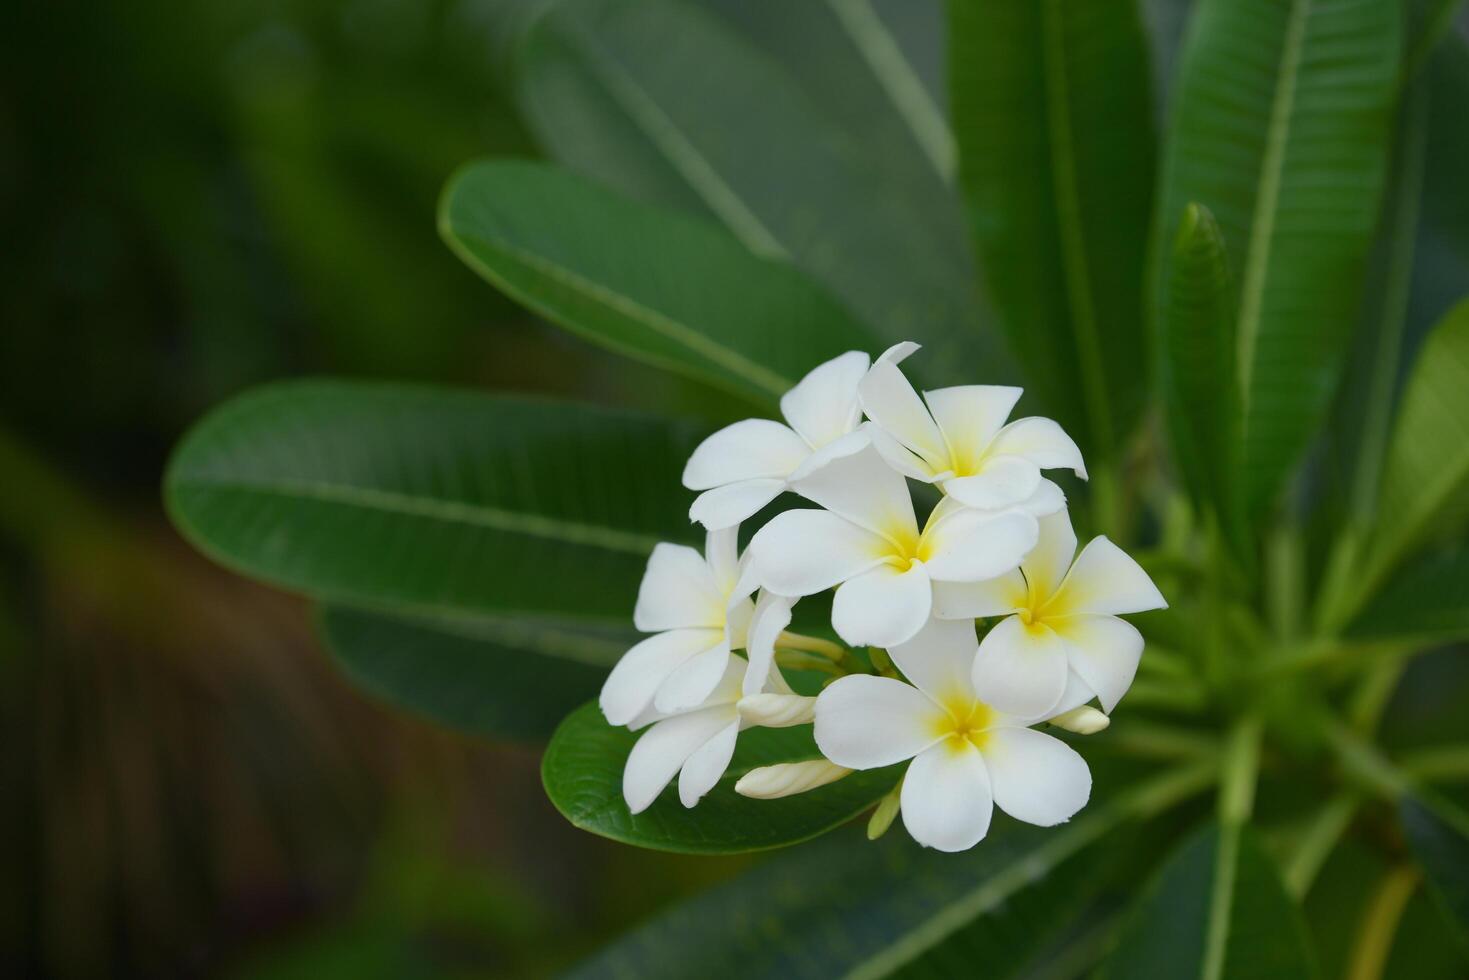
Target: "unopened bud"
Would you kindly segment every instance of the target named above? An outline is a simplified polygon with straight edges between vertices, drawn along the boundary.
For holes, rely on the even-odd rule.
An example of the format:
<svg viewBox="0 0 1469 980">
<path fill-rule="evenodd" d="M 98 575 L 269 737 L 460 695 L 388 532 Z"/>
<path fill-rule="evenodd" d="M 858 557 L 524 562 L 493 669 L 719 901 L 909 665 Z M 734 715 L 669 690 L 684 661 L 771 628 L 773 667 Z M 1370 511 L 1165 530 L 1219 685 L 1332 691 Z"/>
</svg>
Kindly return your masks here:
<svg viewBox="0 0 1469 980">
<path fill-rule="evenodd" d="M 737 706 L 742 719 L 756 726 L 778 728 L 813 723 L 816 698 L 791 694 L 769 693 L 760 693 L 741 698 Z"/>
<path fill-rule="evenodd" d="M 1096 734 L 1107 728 L 1110 723 L 1110 717 L 1090 705 L 1084 705 L 1048 719 L 1049 724 L 1077 734 L 1086 735 Z"/>
<path fill-rule="evenodd" d="M 741 795 L 758 799 L 775 799 L 805 792 L 836 781 L 850 774 L 852 770 L 834 764 L 824 759 L 794 763 L 780 764 L 753 769 L 736 782 L 735 791 Z"/>
<path fill-rule="evenodd" d="M 902 780 L 880 801 L 868 823 L 866 833 L 869 840 L 874 841 L 883 836 L 891 826 L 900 811 Z"/>
</svg>

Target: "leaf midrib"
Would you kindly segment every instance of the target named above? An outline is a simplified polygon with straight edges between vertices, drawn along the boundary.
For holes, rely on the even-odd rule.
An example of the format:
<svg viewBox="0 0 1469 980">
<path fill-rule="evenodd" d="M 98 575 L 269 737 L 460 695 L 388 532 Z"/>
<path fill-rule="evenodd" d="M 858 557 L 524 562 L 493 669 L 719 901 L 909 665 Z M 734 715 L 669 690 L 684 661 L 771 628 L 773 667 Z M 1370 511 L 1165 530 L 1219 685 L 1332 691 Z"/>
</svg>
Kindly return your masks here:
<svg viewBox="0 0 1469 980">
<path fill-rule="evenodd" d="M 952 184 L 957 168 L 957 151 L 953 135 L 945 119 L 889 29 L 867 0 L 827 0 L 827 6 L 845 32 L 899 116 L 904 122 L 935 171 L 946 184 Z"/>
<path fill-rule="evenodd" d="M 1146 817 L 1208 785 L 1216 773 L 1211 762 L 1172 771 L 1128 791 L 1098 811 L 1054 834 L 1039 848 L 1016 855 L 1011 863 L 879 952 L 871 956 L 845 975 L 845 980 L 873 980 L 890 975 L 1023 888 L 1039 880 L 1052 869 L 1124 821 L 1136 817 Z"/>
<path fill-rule="evenodd" d="M 292 500 L 313 500 L 401 516 L 420 517 L 566 543 L 584 545 L 642 557 L 650 553 L 660 539 L 653 536 L 502 508 L 323 481 L 223 479 L 193 475 L 176 477 L 175 489 L 205 489 L 281 497 Z"/>
<path fill-rule="evenodd" d="M 450 229 L 456 239 L 477 244 L 521 263 L 561 285 L 599 303 L 657 333 L 686 347 L 770 394 L 779 396 L 793 386 L 792 381 L 701 333 L 691 326 L 650 307 L 627 295 L 588 278 L 543 256 L 516 246 L 502 239 L 492 239 L 456 226 L 450 218 Z M 464 261 L 503 291 L 547 318 L 627 354 L 682 373 L 689 373 L 683 365 L 593 333 L 510 281 L 467 249 L 456 248 Z"/>
<path fill-rule="evenodd" d="M 1238 351 L 1242 413 L 1242 437 L 1246 438 L 1250 415 L 1250 392 L 1253 381 L 1253 362 L 1260 322 L 1264 291 L 1278 205 L 1286 148 L 1288 144 L 1307 15 L 1311 0 L 1292 0 L 1272 104 L 1247 250 L 1237 325 Z"/>
<path fill-rule="evenodd" d="M 688 136 L 648 93 L 589 32 L 579 26 L 562 33 L 586 58 L 586 62 L 600 78 L 613 100 L 620 104 L 632 122 L 664 156 L 691 188 L 749 249 L 763 256 L 785 257 L 788 251 Z"/>
<path fill-rule="evenodd" d="M 1069 105 L 1063 15 L 1058 8 L 1060 0 L 1044 0 L 1041 11 L 1043 54 L 1042 63 L 1047 109 L 1045 114 L 1053 158 L 1051 172 L 1056 198 L 1057 226 L 1070 318 L 1082 364 L 1082 388 L 1098 446 L 1103 453 L 1111 453 L 1113 435 L 1086 246 L 1082 234 L 1081 195 L 1075 143 Z"/>
</svg>

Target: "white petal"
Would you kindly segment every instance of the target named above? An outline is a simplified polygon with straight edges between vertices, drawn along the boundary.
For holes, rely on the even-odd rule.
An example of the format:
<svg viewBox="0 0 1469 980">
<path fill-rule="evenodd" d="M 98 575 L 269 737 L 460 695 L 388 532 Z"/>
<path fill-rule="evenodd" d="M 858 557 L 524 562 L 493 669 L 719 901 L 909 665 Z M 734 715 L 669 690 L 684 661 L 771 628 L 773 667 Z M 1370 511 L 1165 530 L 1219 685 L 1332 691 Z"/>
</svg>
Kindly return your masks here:
<svg viewBox="0 0 1469 980">
<path fill-rule="evenodd" d="M 1066 690 L 1068 667 L 1066 649 L 1059 637 L 1048 627 L 1038 624 L 1024 625 L 1018 617 L 1010 617 L 997 624 L 982 640 L 974 663 L 973 686 L 978 697 L 998 711 L 1028 719 L 1040 719 L 1051 715 Z"/>
<path fill-rule="evenodd" d="M 1039 531 L 1036 517 L 1017 511 L 1007 511 L 995 514 L 965 508 L 932 524 L 924 531 L 924 546 L 927 550 L 926 564 L 932 579 L 944 581 L 981 581 L 994 578 L 1015 569 L 1036 543 Z"/>
<path fill-rule="evenodd" d="M 911 639 L 890 648 L 888 652 L 905 677 L 937 703 L 946 704 L 956 700 L 974 701 L 971 675 L 978 645 L 973 619 L 945 620 L 932 619 Z"/>
<path fill-rule="evenodd" d="M 946 388 L 925 392 L 924 398 L 953 455 L 963 471 L 970 471 L 984 455 L 990 444 L 1005 422 L 1022 392 L 1018 387 L 984 385 L 971 385 Z"/>
<path fill-rule="evenodd" d="M 917 757 L 907 770 L 900 795 L 902 819 L 909 833 L 919 844 L 947 852 L 963 851 L 977 844 L 988 832 L 993 810 L 993 796 L 985 761 L 980 752 L 967 740 L 951 739 L 930 747 Z"/>
<path fill-rule="evenodd" d="M 875 449 L 869 446 L 859 452 L 831 460 L 818 469 L 791 483 L 792 489 L 830 511 L 873 532 L 894 540 L 909 540 L 917 535 L 917 526 L 910 494 L 903 476 L 893 471 Z"/>
<path fill-rule="evenodd" d="M 723 645 L 723 634 L 713 630 L 673 630 L 648 637 L 630 649 L 617 663 L 604 683 L 599 699 L 600 706 L 609 723 L 615 725 L 628 725 L 650 706 L 658 689 L 679 666 L 699 653 Z"/>
<path fill-rule="evenodd" d="M 951 471 L 946 469 L 937 469 L 902 445 L 898 440 L 871 422 L 863 424 L 871 427 L 869 437 L 872 444 L 891 468 L 908 478 L 923 482 L 932 483 L 951 475 Z"/>
<path fill-rule="evenodd" d="M 805 478 L 835 461 L 856 454 L 872 445 L 872 434 L 878 431 L 868 423 L 864 423 L 856 429 L 812 452 L 790 477 L 786 483 L 790 485 Z"/>
<path fill-rule="evenodd" d="M 795 431 L 780 423 L 765 419 L 746 419 L 720 429 L 705 439 L 694 451 L 687 463 L 682 478 L 684 486 L 693 490 L 702 490 L 734 482 L 758 478 L 785 478 L 802 463 L 811 450 Z"/>
<path fill-rule="evenodd" d="M 1052 710 L 1057 714 L 1072 710 L 1088 703 L 1096 696 L 1095 692 L 1077 673 L 1074 668 L 1069 671 L 1065 690 L 1059 702 Z M 1033 719 L 1011 719 L 1007 724 L 1011 723 L 1022 726 L 1026 724 L 1033 723 Z"/>
<path fill-rule="evenodd" d="M 895 363 L 884 355 L 872 367 L 858 387 L 863 409 L 869 418 L 890 435 L 921 457 L 936 470 L 949 469 L 949 453 L 943 437 L 923 401 Z"/>
<path fill-rule="evenodd" d="M 944 483 L 945 492 L 967 506 L 987 510 L 998 510 L 1026 502 L 1038 491 L 1042 479 L 1039 469 L 1029 461 L 1019 456 L 999 456 L 986 461 L 977 474 L 951 479 Z"/>
<path fill-rule="evenodd" d="M 1039 536 L 1036 546 L 1021 563 L 1021 568 L 1033 596 L 1041 603 L 1050 598 L 1060 586 L 1070 568 L 1076 553 L 1077 540 L 1067 512 L 1063 511 L 1039 519 Z"/>
<path fill-rule="evenodd" d="M 729 596 L 736 584 L 739 574 L 738 533 L 740 529 L 736 526 L 720 529 L 710 529 L 706 534 L 704 556 L 721 596 Z"/>
<path fill-rule="evenodd" d="M 752 554 L 752 567 L 764 587 L 780 595 L 800 597 L 824 591 L 882 562 L 891 550 L 890 542 L 834 514 L 820 510 L 791 510 L 774 516 L 753 538 L 748 549 Z"/>
<path fill-rule="evenodd" d="M 766 589 L 757 601 L 747 634 L 748 667 L 742 693 L 749 695 L 762 691 L 770 675 L 774 659 L 775 645 L 780 633 L 786 629 L 792 619 L 792 608 L 797 600 L 778 595 Z"/>
<path fill-rule="evenodd" d="M 839 636 L 850 646 L 868 645 L 886 648 L 903 642 L 914 636 L 930 617 L 932 597 L 931 582 L 920 562 L 903 572 L 890 565 L 880 565 L 846 581 L 835 592 L 832 608 L 832 625 Z"/>
<path fill-rule="evenodd" d="M 730 660 L 730 650 L 727 642 L 722 642 L 686 660 L 667 676 L 655 693 L 654 705 L 658 711 L 667 714 L 674 714 L 698 707 L 708 700 L 724 675 Z"/>
<path fill-rule="evenodd" d="M 736 744 L 740 723 L 737 716 L 689 756 L 681 769 L 679 779 L 679 797 L 684 807 L 691 808 L 716 785 L 729 766 Z"/>
<path fill-rule="evenodd" d="M 1009 615 L 1027 604 L 1028 591 L 1025 579 L 1017 568 L 994 578 L 978 582 L 934 582 L 934 616 L 943 619 L 970 619 Z"/>
<path fill-rule="evenodd" d="M 1048 479 L 1042 478 L 1034 493 L 1027 499 L 1015 505 L 1016 509 L 1022 510 L 1038 518 L 1050 515 L 1062 510 L 1066 507 L 1066 496 L 1058 485 Z"/>
<path fill-rule="evenodd" d="M 635 814 L 648 808 L 690 757 L 701 747 L 729 724 L 734 710 L 732 706 L 719 706 L 662 720 L 652 725 L 634 746 L 626 762 L 623 779 L 623 794 L 631 812 Z"/>
<path fill-rule="evenodd" d="M 1081 615 L 1054 620 L 1050 623 L 1066 645 L 1071 668 L 1097 695 L 1104 710 L 1111 713 L 1128 689 L 1135 676 L 1144 645 L 1142 634 L 1129 623 L 1111 616 Z"/>
<path fill-rule="evenodd" d="M 869 675 L 852 675 L 835 681 L 818 695 L 815 711 L 814 740 L 824 756 L 839 765 L 854 769 L 880 768 L 915 756 L 941 737 L 937 724 L 948 716 L 916 688 L 897 680 Z"/>
<path fill-rule="evenodd" d="M 639 631 L 650 632 L 686 628 L 722 628 L 724 620 L 724 597 L 703 557 L 694 548 L 660 542 L 653 550 L 640 586 L 634 613 L 634 624 Z"/>
<path fill-rule="evenodd" d="M 861 411 L 856 388 L 870 367 L 870 357 L 863 351 L 850 351 L 820 365 L 811 371 L 781 398 L 780 405 L 782 413 L 790 425 L 813 448 L 819 448 L 852 431 L 860 420 Z"/>
<path fill-rule="evenodd" d="M 695 499 L 689 510 L 690 520 L 698 523 L 710 530 L 732 527 L 748 519 L 776 498 L 787 487 L 783 479 L 754 479 L 736 482 L 702 492 Z"/>
<path fill-rule="evenodd" d="M 1050 419 L 1038 417 L 1030 417 L 1017 420 L 1003 427 L 996 436 L 989 451 L 995 455 L 1019 455 L 1029 460 L 1042 469 L 1071 468 L 1078 477 L 1085 479 L 1087 474 L 1079 448 L 1057 423 Z"/>
<path fill-rule="evenodd" d="M 1079 754 L 1067 744 L 1047 734 L 1025 728 L 1007 728 L 988 731 L 984 744 L 983 753 L 992 784 L 995 804 L 1015 819 L 1041 826 L 1051 826 L 1067 821 L 1087 803 L 1092 782 L 1087 764 Z"/>
<path fill-rule="evenodd" d="M 1132 558 L 1104 536 L 1094 539 L 1084 548 L 1047 608 L 1047 615 L 1061 616 L 1088 613 L 1113 615 L 1139 612 L 1167 607 L 1167 603 L 1147 574 Z"/>
</svg>

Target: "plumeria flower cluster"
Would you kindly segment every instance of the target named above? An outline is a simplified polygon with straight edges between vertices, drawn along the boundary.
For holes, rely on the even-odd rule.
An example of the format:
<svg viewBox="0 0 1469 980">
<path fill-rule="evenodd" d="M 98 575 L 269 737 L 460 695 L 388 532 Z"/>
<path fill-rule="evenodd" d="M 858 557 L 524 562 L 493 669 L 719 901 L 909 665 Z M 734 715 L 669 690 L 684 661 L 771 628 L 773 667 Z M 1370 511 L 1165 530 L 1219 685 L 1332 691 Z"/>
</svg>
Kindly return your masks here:
<svg viewBox="0 0 1469 980">
<path fill-rule="evenodd" d="M 971 385 L 917 393 L 899 366 L 918 346 L 903 342 L 875 359 L 852 351 L 816 367 L 780 400 L 785 423 L 762 419 L 740 421 L 711 435 L 693 453 L 683 474 L 686 487 L 699 492 L 689 516 L 707 529 L 705 551 L 661 543 L 650 558 L 633 617 L 638 630 L 653 634 L 629 650 L 609 676 L 599 700 L 608 722 L 642 732 L 625 765 L 623 793 L 633 814 L 648 808 L 677 777 L 679 801 L 693 808 L 727 772 L 742 730 L 811 724 L 822 759 L 755 768 L 736 782 L 737 793 L 766 800 L 809 791 L 858 771 L 907 764 L 899 783 L 872 819 L 877 834 L 898 815 L 917 842 L 945 851 L 967 850 L 985 837 L 995 805 L 1017 819 L 1046 827 L 1066 821 L 1085 805 L 1092 789 L 1089 767 L 1072 746 L 1036 727 L 1046 725 L 1085 735 L 1100 731 L 1132 682 L 1145 644 L 1137 629 L 1117 616 L 1167 605 L 1145 571 L 1104 536 L 1079 549 L 1062 492 L 1045 471 L 1068 470 L 1087 478 L 1077 444 L 1052 420 L 1036 417 L 1007 421 L 1022 391 L 1015 387 Z M 789 631 L 797 601 L 832 589 L 831 629 L 847 646 Z M 786 492 L 815 505 L 779 512 L 751 535 L 741 555 L 740 526 Z M 832 676 L 816 697 L 794 693 L 782 669 L 818 670 Z M 920 523 L 912 492 L 916 483 L 933 486 L 939 499 Z"/>
</svg>

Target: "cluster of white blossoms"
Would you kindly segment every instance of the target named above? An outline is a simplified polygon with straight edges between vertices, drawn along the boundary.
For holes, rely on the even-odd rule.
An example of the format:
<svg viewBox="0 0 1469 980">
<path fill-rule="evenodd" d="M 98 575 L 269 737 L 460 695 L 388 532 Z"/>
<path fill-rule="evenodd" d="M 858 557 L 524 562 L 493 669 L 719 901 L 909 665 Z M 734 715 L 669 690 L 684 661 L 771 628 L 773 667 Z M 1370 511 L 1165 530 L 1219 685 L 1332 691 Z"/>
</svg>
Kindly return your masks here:
<svg viewBox="0 0 1469 980">
<path fill-rule="evenodd" d="M 1160 608 L 1167 603 L 1141 567 L 1103 536 L 1078 552 L 1063 493 L 1041 471 L 1064 468 L 1086 477 L 1081 452 L 1055 421 L 1036 417 L 1007 422 L 1021 389 L 977 384 L 917 393 L 897 366 L 918 347 L 905 342 L 873 361 L 852 351 L 817 367 L 780 400 L 785 422 L 745 419 L 713 434 L 692 453 L 682 480 L 697 496 L 690 515 L 708 530 L 705 552 L 661 543 L 650 558 L 633 617 L 638 630 L 654 634 L 630 649 L 608 677 L 599 702 L 609 723 L 645 730 L 627 760 L 622 788 L 632 813 L 644 811 L 677 775 L 682 805 L 693 808 L 723 777 L 743 729 L 814 724 L 814 741 L 825 759 L 752 769 L 735 786 L 746 797 L 775 798 L 823 786 L 853 772 L 910 762 L 894 795 L 908 832 L 921 844 L 948 851 L 966 850 L 985 837 L 995 805 L 1017 819 L 1047 827 L 1067 820 L 1088 801 L 1092 782 L 1087 764 L 1068 744 L 1033 727 L 1045 723 L 1084 734 L 1099 731 L 1131 684 L 1144 646 L 1140 633 L 1117 615 Z M 831 642 L 787 632 L 797 600 L 830 589 L 832 629 L 849 646 L 874 648 L 865 660 Z M 769 520 L 738 553 L 739 525 L 787 490 L 818 506 L 786 510 Z M 795 694 L 782 674 L 781 663 L 837 674 L 815 698 Z M 943 495 L 920 528 L 908 481 L 935 485 Z"/>
</svg>

